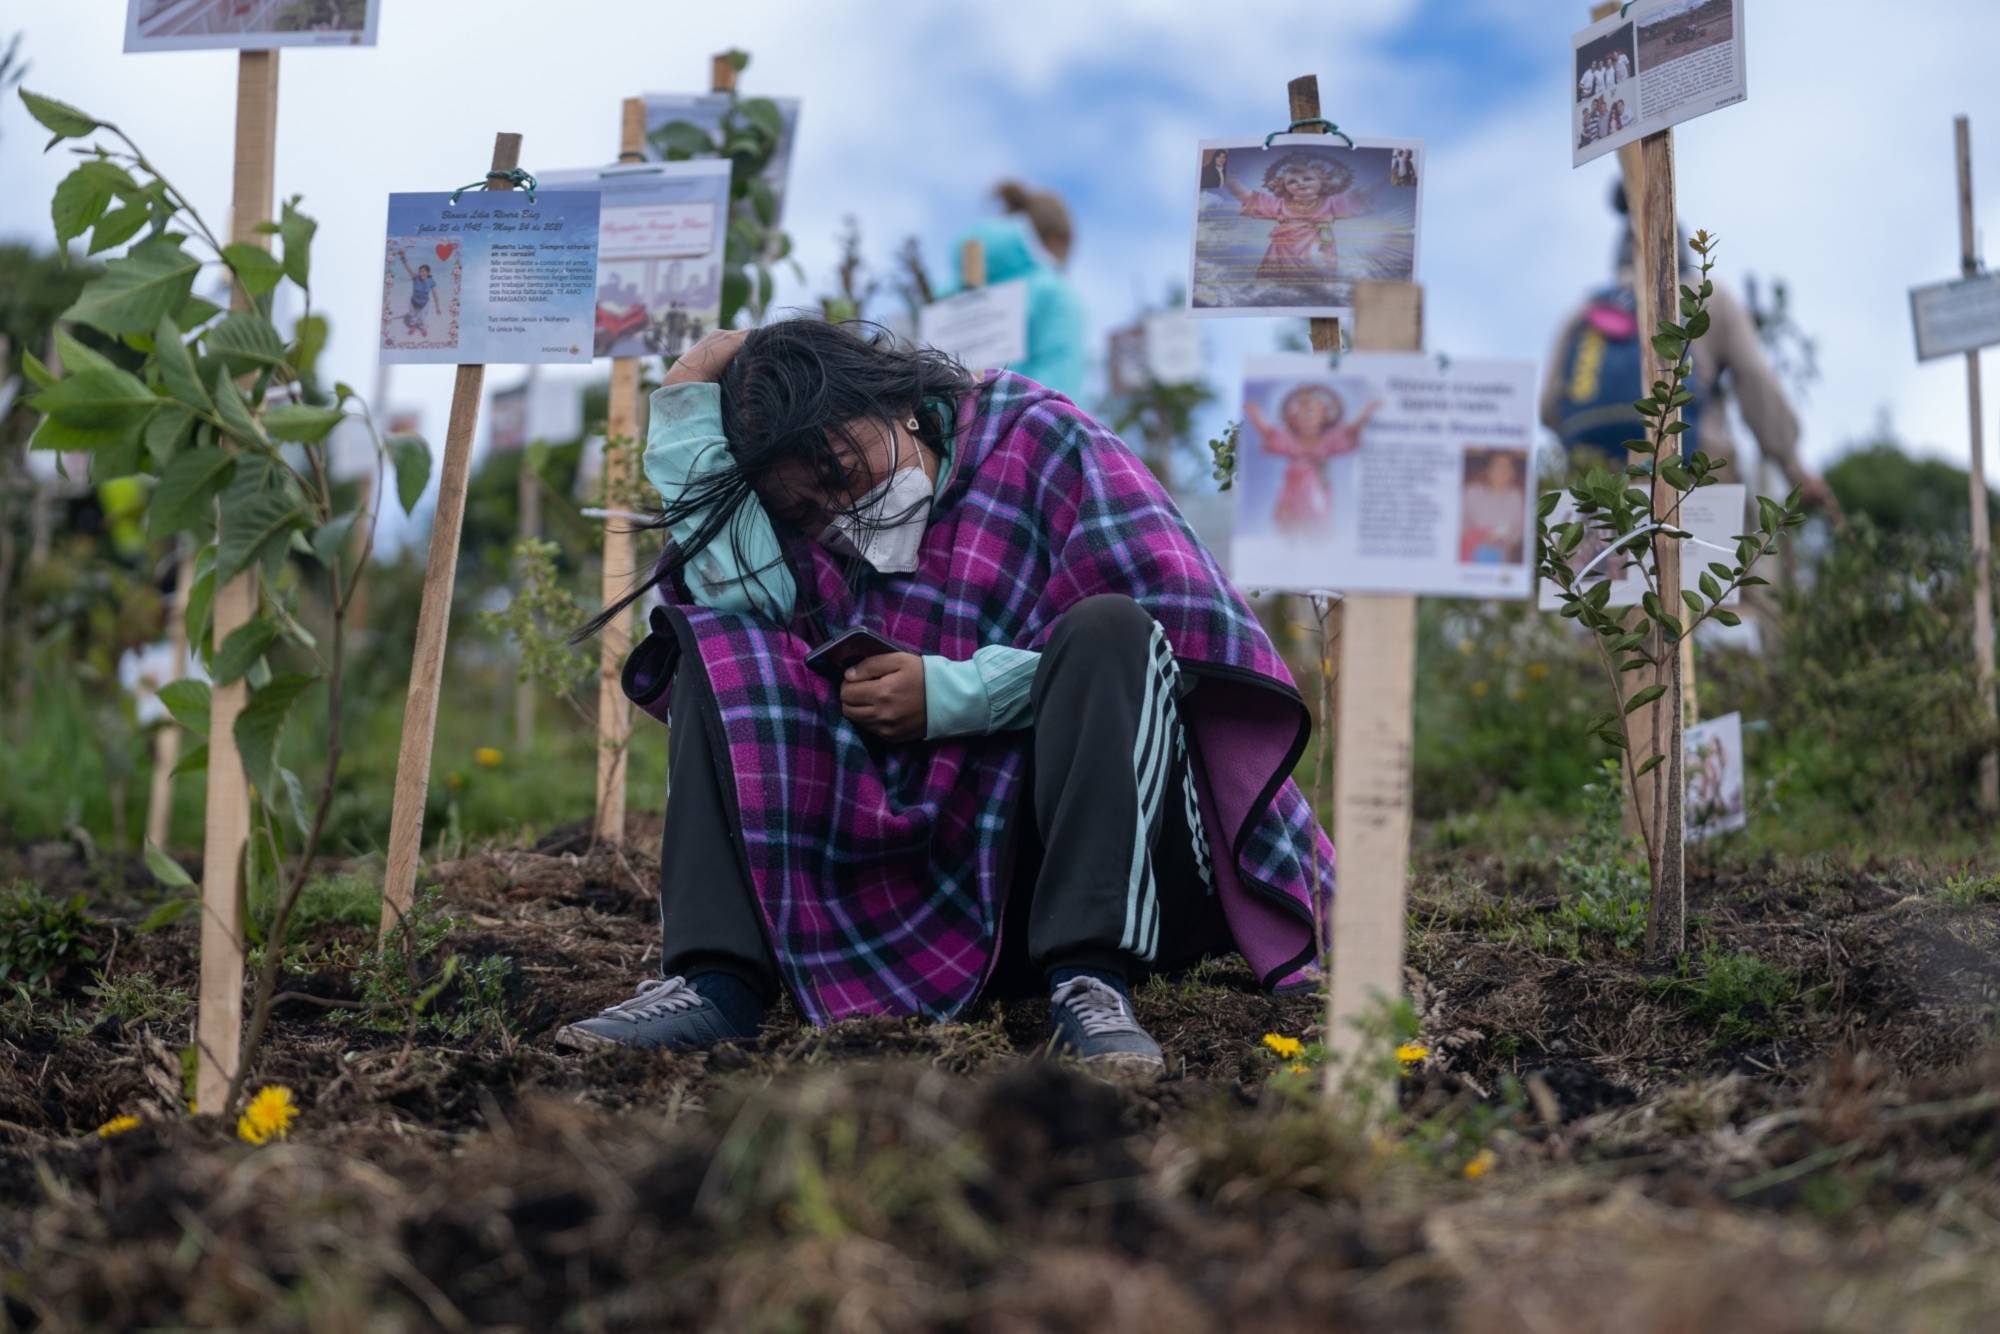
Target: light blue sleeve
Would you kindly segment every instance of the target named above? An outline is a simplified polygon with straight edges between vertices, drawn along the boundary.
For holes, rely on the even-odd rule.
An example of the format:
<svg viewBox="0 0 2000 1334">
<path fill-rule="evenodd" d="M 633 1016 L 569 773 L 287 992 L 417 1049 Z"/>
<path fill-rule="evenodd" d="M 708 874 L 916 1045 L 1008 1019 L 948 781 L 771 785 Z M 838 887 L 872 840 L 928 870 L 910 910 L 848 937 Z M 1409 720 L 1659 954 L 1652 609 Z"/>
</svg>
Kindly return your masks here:
<svg viewBox="0 0 2000 1334">
<path fill-rule="evenodd" d="M 976 651 L 972 660 L 958 661 L 932 655 L 924 656 L 927 738 L 982 735 L 1028 726 L 1032 723 L 1032 688 L 1041 655 L 1036 651 L 991 644 Z"/>
<path fill-rule="evenodd" d="M 698 603 L 722 612 L 759 613 L 782 625 L 790 621 L 796 597 L 794 580 L 782 557 L 782 548 L 762 504 L 752 503 L 740 508 L 733 523 L 693 557 L 686 569 L 686 583 Z M 647 447 L 642 460 L 646 476 L 667 502 L 675 499 L 691 480 L 726 462 L 727 443 L 721 426 L 719 385 L 708 382 L 687 382 L 663 387 L 651 396 Z M 687 545 L 701 522 L 699 514 L 672 523 L 668 529 L 675 542 Z"/>
</svg>

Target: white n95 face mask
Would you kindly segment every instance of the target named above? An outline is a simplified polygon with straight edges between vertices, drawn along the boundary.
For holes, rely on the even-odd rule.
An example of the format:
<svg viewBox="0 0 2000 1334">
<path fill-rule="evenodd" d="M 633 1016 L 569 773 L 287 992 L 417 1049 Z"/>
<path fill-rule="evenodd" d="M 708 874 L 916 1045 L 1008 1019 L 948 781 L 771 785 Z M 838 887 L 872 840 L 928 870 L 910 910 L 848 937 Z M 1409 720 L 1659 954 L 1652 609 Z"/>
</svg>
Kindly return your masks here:
<svg viewBox="0 0 2000 1334">
<path fill-rule="evenodd" d="M 912 573 L 917 567 L 932 501 L 932 487 L 921 466 L 896 471 L 864 496 L 851 513 L 835 514 L 817 540 L 829 549 L 857 557 L 884 574 Z M 881 523 L 856 516 L 884 516 Z"/>
</svg>

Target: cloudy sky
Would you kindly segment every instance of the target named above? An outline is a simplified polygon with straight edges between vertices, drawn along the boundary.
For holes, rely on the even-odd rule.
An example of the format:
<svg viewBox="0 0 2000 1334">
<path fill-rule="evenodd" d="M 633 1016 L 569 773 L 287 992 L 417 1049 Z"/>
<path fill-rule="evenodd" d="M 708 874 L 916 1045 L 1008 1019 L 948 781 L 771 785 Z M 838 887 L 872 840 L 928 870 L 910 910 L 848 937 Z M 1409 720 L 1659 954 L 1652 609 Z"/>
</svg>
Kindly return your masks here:
<svg viewBox="0 0 2000 1334">
<path fill-rule="evenodd" d="M 481 175 L 496 130 L 522 131 L 529 169 L 592 165 L 613 155 L 621 96 L 705 88 L 711 53 L 736 45 L 753 52 L 744 90 L 804 99 L 787 213 L 809 280 L 780 289 L 780 304 L 828 291 L 839 221 L 853 213 L 877 262 L 913 233 L 935 263 L 1005 175 L 1057 187 L 1073 204 L 1079 237 L 1071 266 L 1099 334 L 1186 274 L 1194 143 L 1202 137 L 1261 134 L 1283 123 L 1287 78 L 1316 72 L 1328 114 L 1351 133 L 1423 138 L 1429 153 L 1420 260 L 1433 350 L 1542 359 L 1561 316 L 1608 271 L 1615 230 L 1606 202 L 1616 159 L 1571 170 L 1567 148 L 1569 39 L 1588 7 L 1540 0 L 1349 0 L 1322 5 L 1136 0 L 818 0 L 737 0 L 715 5 L 628 0 L 385 0 L 379 49 L 287 51 L 282 60 L 277 186 L 321 220 L 314 298 L 334 319 L 331 373 L 364 388 L 374 382 L 370 337 L 387 192 L 448 189 Z M 1800 322 L 1819 339 L 1823 377 L 1803 406 L 1806 458 L 1823 465 L 1885 411 L 1917 449 L 1962 459 L 1966 445 L 1962 362 L 1914 364 L 1906 289 L 1956 274 L 1958 253 L 1950 122 L 1955 113 L 1992 107 L 1992 53 L 2000 48 L 2000 6 L 1989 0 L 1747 0 L 1749 101 L 1677 130 L 1682 218 L 1722 235 L 1722 275 L 1785 278 Z M 218 224 L 228 209 L 233 53 L 121 54 L 124 0 L 3 0 L 0 30 L 25 29 L 31 87 L 121 124 Z M 0 237 L 47 240 L 46 200 L 66 165 L 11 99 L 0 116 Z M 1233 394 L 1243 356 L 1274 348 L 1287 321 L 1212 321 L 1208 341 L 1218 386 Z M 2000 221 L 2000 113 L 1973 127 L 1979 212 Z M 393 399 L 424 404 L 433 433 L 443 422 L 450 368 L 397 368 Z"/>
</svg>

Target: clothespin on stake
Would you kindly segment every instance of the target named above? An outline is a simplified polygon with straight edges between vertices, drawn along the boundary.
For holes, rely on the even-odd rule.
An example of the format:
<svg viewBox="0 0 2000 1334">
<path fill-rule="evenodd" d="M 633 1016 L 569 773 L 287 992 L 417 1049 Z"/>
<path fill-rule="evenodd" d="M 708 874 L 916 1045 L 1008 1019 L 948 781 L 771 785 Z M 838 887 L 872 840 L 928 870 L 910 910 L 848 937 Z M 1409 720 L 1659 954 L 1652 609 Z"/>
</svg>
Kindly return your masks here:
<svg viewBox="0 0 2000 1334">
<path fill-rule="evenodd" d="M 399 922 L 413 903 L 455 575 L 465 509 L 470 456 L 483 388 L 485 366 L 461 364 L 457 369 L 422 592 L 393 797 L 391 830 L 384 877 L 381 931 L 385 934 Z M 497 136 L 486 189 L 512 190 L 523 137 L 503 132 Z"/>
</svg>

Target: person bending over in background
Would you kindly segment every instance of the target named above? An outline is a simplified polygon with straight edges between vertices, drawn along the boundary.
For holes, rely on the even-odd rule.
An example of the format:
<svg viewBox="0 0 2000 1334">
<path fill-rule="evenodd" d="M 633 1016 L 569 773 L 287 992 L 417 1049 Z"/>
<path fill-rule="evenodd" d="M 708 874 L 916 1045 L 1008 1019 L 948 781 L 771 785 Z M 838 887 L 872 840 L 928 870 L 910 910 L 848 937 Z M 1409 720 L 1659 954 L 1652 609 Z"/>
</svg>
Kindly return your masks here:
<svg viewBox="0 0 2000 1334">
<path fill-rule="evenodd" d="M 984 251 L 987 285 L 1021 279 L 1027 286 L 1026 356 L 1007 368 L 1072 399 L 1082 394 L 1089 369 L 1088 335 L 1083 305 L 1065 270 L 1074 240 L 1070 215 L 1060 196 L 1050 191 L 1036 191 L 1016 181 L 1004 181 L 995 189 L 1006 215 L 984 221 L 963 232 L 952 247 L 954 291 L 963 287 L 962 248 L 967 241 L 979 241 Z"/>
<path fill-rule="evenodd" d="M 1236 948 L 1272 989 L 1315 986 L 1330 906 L 1332 850 L 1289 774 L 1308 734 L 1308 711 L 1261 626 L 1143 463 L 1106 429 L 1048 388 L 1004 371 L 977 380 L 948 358 L 841 325 L 795 320 L 710 337 L 677 362 L 653 398 L 645 470 L 662 495 L 669 546 L 650 580 L 665 600 L 625 668 L 627 693 L 670 726 L 670 791 L 661 864 L 662 978 L 558 1035 L 563 1044 L 692 1048 L 753 1037 L 782 987 L 812 1023 L 871 1013 L 956 1018 L 987 989 L 1005 952 L 1031 963 L 1048 989 L 1054 1044 L 1098 1065 L 1161 1069 L 1161 1050 L 1134 1018 L 1128 987 L 1142 973 Z M 804 664 L 810 649 L 855 626 L 900 646 L 825 680 Z"/>
</svg>

